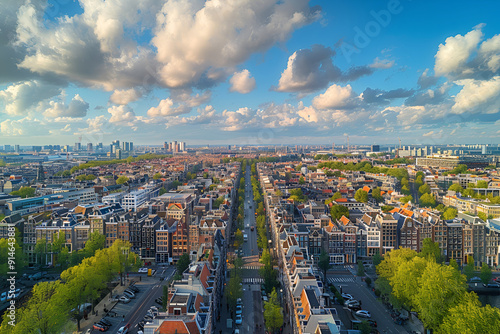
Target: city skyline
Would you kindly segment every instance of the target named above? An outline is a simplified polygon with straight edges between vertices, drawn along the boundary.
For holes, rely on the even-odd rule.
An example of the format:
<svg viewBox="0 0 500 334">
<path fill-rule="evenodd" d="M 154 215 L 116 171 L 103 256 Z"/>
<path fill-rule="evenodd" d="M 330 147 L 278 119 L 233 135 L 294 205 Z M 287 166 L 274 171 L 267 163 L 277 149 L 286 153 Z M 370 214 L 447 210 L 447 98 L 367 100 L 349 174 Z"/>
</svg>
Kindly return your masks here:
<svg viewBox="0 0 500 334">
<path fill-rule="evenodd" d="M 219 2 L 132 1 L 108 2 L 85 0 L 77 2 L 51 0 L 10 2 L 4 4 L 0 22 L 0 140 L 2 145 L 61 144 L 110 142 L 118 138 L 139 145 L 159 145 L 174 138 L 193 145 L 296 145 L 330 143 L 344 145 L 347 134 L 352 144 L 397 144 L 400 137 L 405 145 L 476 144 L 498 144 L 500 132 L 500 24 L 496 17 L 498 2 L 486 1 L 472 7 L 464 1 L 435 3 L 401 1 L 346 3 L 319 1 L 243 1 L 236 5 L 221 6 Z"/>
</svg>

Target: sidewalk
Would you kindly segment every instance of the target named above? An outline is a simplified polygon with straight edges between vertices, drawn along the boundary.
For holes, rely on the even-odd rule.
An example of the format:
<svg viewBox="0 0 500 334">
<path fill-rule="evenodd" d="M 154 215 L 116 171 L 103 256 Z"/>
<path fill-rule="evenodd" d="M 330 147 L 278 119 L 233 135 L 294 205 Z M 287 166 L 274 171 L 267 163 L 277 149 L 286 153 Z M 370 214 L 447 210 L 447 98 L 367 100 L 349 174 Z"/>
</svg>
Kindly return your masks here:
<svg viewBox="0 0 500 334">
<path fill-rule="evenodd" d="M 105 316 L 104 308 L 107 308 L 108 311 L 112 310 L 114 306 L 119 302 L 115 301 L 111 301 L 111 296 L 121 295 L 126 288 L 135 280 L 129 279 L 131 280 L 125 279 L 124 286 L 118 285 L 113 289 L 111 293 L 108 293 L 94 308 L 95 314 L 89 313 L 87 320 L 83 319 L 80 322 L 81 333 L 85 333 L 86 329 L 92 328 L 93 324 L 101 319 Z M 116 316 L 122 316 L 121 314 Z"/>
</svg>

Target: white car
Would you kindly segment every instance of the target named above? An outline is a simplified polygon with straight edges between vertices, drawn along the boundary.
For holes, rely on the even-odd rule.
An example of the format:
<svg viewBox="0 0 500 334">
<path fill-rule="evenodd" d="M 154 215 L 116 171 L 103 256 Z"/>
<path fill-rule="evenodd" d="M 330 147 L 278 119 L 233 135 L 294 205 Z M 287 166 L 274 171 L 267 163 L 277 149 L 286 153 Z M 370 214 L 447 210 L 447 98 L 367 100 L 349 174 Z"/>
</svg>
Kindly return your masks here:
<svg viewBox="0 0 500 334">
<path fill-rule="evenodd" d="M 356 312 L 355 315 L 360 317 L 367 318 L 371 318 L 371 315 L 369 311 L 364 310 L 360 310 Z"/>
<path fill-rule="evenodd" d="M 344 293 L 340 296 L 343 296 L 341 297 L 347 300 L 351 300 L 354 299 L 352 295 Z"/>
<path fill-rule="evenodd" d="M 120 302 L 125 303 L 129 303 L 131 300 L 125 296 L 121 296 L 118 300 Z"/>
<path fill-rule="evenodd" d="M 148 268 L 143 267 L 139 269 L 138 272 L 141 273 L 147 273 L 148 272 Z"/>
</svg>

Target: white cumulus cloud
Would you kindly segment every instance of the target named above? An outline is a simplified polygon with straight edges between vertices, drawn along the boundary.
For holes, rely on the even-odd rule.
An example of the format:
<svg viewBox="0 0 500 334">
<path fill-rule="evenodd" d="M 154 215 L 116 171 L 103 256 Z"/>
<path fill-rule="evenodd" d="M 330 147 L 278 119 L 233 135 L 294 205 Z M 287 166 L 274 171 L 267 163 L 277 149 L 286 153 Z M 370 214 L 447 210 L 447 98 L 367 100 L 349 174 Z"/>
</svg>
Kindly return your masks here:
<svg viewBox="0 0 500 334">
<path fill-rule="evenodd" d="M 246 94 L 252 91 L 255 87 L 256 83 L 255 78 L 252 78 L 250 73 L 246 68 L 242 71 L 234 73 L 230 80 L 231 88 L 230 86 L 230 91 L 237 92 L 242 94 Z"/>
</svg>

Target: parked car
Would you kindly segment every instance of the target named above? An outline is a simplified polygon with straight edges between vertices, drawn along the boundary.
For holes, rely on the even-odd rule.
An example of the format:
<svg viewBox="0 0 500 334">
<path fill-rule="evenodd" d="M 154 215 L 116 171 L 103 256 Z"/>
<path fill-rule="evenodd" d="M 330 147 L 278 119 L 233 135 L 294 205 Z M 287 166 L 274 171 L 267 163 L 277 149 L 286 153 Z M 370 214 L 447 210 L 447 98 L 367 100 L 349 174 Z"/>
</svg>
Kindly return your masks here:
<svg viewBox="0 0 500 334">
<path fill-rule="evenodd" d="M 147 314 L 146 314 L 143 319 L 147 321 L 152 321 L 153 319 L 153 317 Z"/>
<path fill-rule="evenodd" d="M 344 305 L 347 306 L 350 304 L 354 304 L 355 303 L 359 304 L 359 301 L 354 299 L 347 299 L 346 301 L 345 299 Z"/>
<path fill-rule="evenodd" d="M 125 290 L 123 293 L 127 298 L 131 299 L 135 298 L 135 294 L 133 292 Z"/>
<path fill-rule="evenodd" d="M 120 302 L 125 303 L 129 303 L 131 301 L 128 297 L 124 296 L 122 296 L 117 300 Z"/>
<path fill-rule="evenodd" d="M 251 226 L 250 230 L 253 231 L 254 231 L 254 226 Z"/>
<path fill-rule="evenodd" d="M 129 289 L 135 293 L 136 293 L 140 291 L 139 288 L 134 285 L 131 285 L 127 288 Z"/>
<path fill-rule="evenodd" d="M 481 279 L 480 278 L 476 276 L 477 277 L 473 277 L 470 279 L 470 283 L 480 283 L 481 281 Z"/>
<path fill-rule="evenodd" d="M 143 320 L 141 321 L 137 324 L 137 325 L 139 329 L 139 330 L 143 330 L 144 329 L 145 321 Z"/>
<path fill-rule="evenodd" d="M 239 315 L 237 314 L 242 314 L 242 305 L 237 305 L 236 308 L 236 314 Z"/>
<path fill-rule="evenodd" d="M 128 333 L 128 332 L 130 328 L 130 324 L 126 324 L 126 325 L 119 328 L 117 332 L 117 334 L 124 334 Z"/>
<path fill-rule="evenodd" d="M 500 284 L 496 283 L 489 283 L 488 285 L 487 283 L 487 288 L 500 288 Z"/>
<path fill-rule="evenodd" d="M 350 300 L 354 299 L 352 295 L 344 293 L 341 294 L 342 298 L 349 300 Z"/>
<path fill-rule="evenodd" d="M 360 310 L 356 312 L 355 311 L 355 315 L 359 317 L 367 318 L 371 318 L 371 315 L 369 311 L 364 310 Z"/>
<path fill-rule="evenodd" d="M 96 323 L 93 325 L 93 329 L 103 332 L 107 331 L 108 328 L 103 326 L 103 325 Z"/>
<path fill-rule="evenodd" d="M 105 325 L 109 327 L 113 325 L 112 324 L 108 319 L 104 318 L 102 318 L 99 322 L 104 324 Z"/>
<path fill-rule="evenodd" d="M 347 307 L 349 309 L 352 311 L 357 311 L 361 310 L 361 307 L 359 303 L 350 303 L 352 304 L 348 304 Z"/>
<path fill-rule="evenodd" d="M 237 298 L 236 304 L 238 305 L 242 305 L 242 299 L 241 298 Z"/>
<path fill-rule="evenodd" d="M 155 302 L 160 305 L 163 305 L 163 297 L 158 297 L 160 298 L 155 299 Z"/>
<path fill-rule="evenodd" d="M 235 323 L 238 325 L 242 324 L 242 315 L 236 315 L 236 318 Z"/>
</svg>

